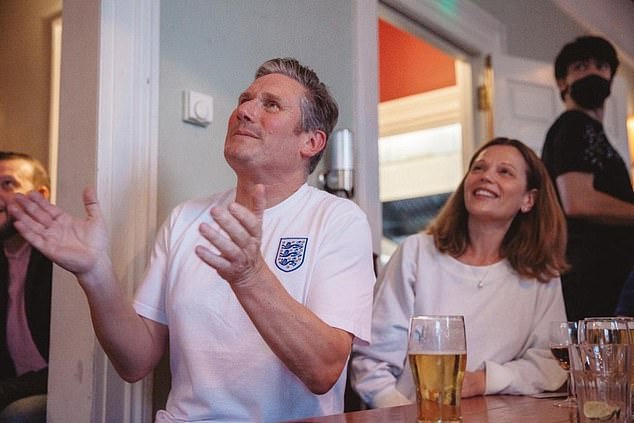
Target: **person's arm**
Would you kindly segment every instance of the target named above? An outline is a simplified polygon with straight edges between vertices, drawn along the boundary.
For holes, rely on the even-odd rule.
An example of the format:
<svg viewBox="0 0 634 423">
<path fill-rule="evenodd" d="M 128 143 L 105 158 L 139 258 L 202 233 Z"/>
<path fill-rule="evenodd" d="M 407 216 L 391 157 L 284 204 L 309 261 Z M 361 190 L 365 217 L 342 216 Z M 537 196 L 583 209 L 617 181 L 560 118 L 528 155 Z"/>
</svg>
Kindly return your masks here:
<svg viewBox="0 0 634 423">
<path fill-rule="evenodd" d="M 73 217 L 50 203 L 38 193 L 31 193 L 27 196 L 18 195 L 9 209 L 15 220 L 15 227 L 26 240 L 51 260 L 76 276 L 87 298 L 96 335 L 115 368 L 122 378 L 130 382 L 137 381 L 146 375 L 156 366 L 166 347 L 168 330 L 166 326 L 141 317 L 134 311 L 130 300 L 121 289 L 108 254 L 109 242 L 106 227 L 93 189 L 85 189 L 83 199 L 86 215 L 83 219 Z"/>
<path fill-rule="evenodd" d="M 343 330 L 328 325 L 304 305 L 295 300 L 286 290 L 265 262 L 260 252 L 264 203 L 264 186 L 258 185 L 253 195 L 252 211 L 236 203 L 225 208 L 212 208 L 212 216 L 224 233 L 215 230 L 208 224 L 201 224 L 200 232 L 221 254 L 214 254 L 208 246 L 197 245 L 196 252 L 201 259 L 216 270 L 220 276 L 229 283 L 237 298 L 264 340 L 281 361 L 313 392 L 319 394 L 327 392 L 338 379 L 346 364 L 351 348 L 353 335 Z"/>
<path fill-rule="evenodd" d="M 560 281 L 558 277 L 540 287 L 541 291 L 537 298 L 534 312 L 525 318 L 532 320 L 532 332 L 519 336 L 526 336 L 522 350 L 514 360 L 504 363 L 498 363 L 491 361 L 485 361 L 486 379 L 486 395 L 499 394 L 528 395 L 543 391 L 553 391 L 559 388 L 566 380 L 566 373 L 561 368 L 549 349 L 549 325 L 551 321 L 565 321 L 566 317 Z"/>
<path fill-rule="evenodd" d="M 414 288 L 415 281 L 416 248 L 409 245 L 409 238 L 394 253 L 380 275 L 377 281 L 374 300 L 372 322 L 372 341 L 369 345 L 355 346 L 351 360 L 351 384 L 365 403 L 372 408 L 390 407 L 411 403 L 413 399 L 397 389 L 397 383 L 406 369 L 409 321 L 414 312 L 415 293 Z"/>
<path fill-rule="evenodd" d="M 595 190 L 593 186 L 593 175 L 590 173 L 576 172 L 566 172 L 557 177 L 556 182 L 564 212 L 569 217 L 588 219 L 600 223 L 620 225 L 634 225 L 634 204 L 623 201 L 602 192 Z"/>
<path fill-rule="evenodd" d="M 314 393 L 321 394 L 328 392 L 340 376 L 350 353 L 353 337 L 350 333 L 330 326 L 318 318 L 314 313 L 291 297 L 268 267 L 265 266 L 238 285 L 232 285 L 234 293 L 265 341 L 282 362 Z"/>
<path fill-rule="evenodd" d="M 94 329 L 101 345 L 115 368 L 121 377 L 128 382 L 136 382 L 150 373 L 158 363 L 167 346 L 168 330 L 167 326 L 138 315 L 132 306 L 131 300 L 124 293 L 114 274 L 113 266 L 107 266 L 91 275 L 78 276 L 78 280 L 86 295 L 89 305 Z"/>
</svg>

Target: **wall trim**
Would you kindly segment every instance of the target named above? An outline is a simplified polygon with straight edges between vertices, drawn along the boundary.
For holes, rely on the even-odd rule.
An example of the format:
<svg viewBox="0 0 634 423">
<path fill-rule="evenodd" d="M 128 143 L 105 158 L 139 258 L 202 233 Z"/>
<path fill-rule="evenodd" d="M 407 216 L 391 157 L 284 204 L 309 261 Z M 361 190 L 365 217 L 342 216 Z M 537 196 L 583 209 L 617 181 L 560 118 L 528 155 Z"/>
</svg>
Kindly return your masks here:
<svg viewBox="0 0 634 423">
<path fill-rule="evenodd" d="M 353 51 L 354 57 L 352 61 L 353 71 L 352 79 L 354 84 L 352 105 L 353 109 L 353 131 L 355 138 L 356 149 L 355 166 L 355 192 L 354 199 L 366 214 L 372 230 L 373 250 L 377 255 L 380 251 L 380 242 L 382 235 L 382 216 L 379 198 L 378 157 L 378 112 L 377 105 L 379 100 L 378 87 L 378 8 L 376 1 L 358 0 L 352 0 L 353 15 Z"/>
<path fill-rule="evenodd" d="M 443 6 L 448 2 L 409 0 L 353 0 L 354 48 L 355 53 L 353 81 L 355 85 L 353 123 L 357 146 L 363 145 L 363 148 L 358 148 L 356 178 L 359 182 L 355 188 L 355 200 L 366 213 L 372 232 L 374 252 L 379 252 L 382 235 L 382 215 L 379 197 L 378 166 L 378 114 L 377 107 L 379 103 L 378 88 L 378 28 L 379 7 L 384 6 L 404 15 L 423 27 L 435 36 L 468 54 L 469 64 L 461 67 L 458 74 L 464 87 L 471 90 L 480 83 L 479 79 L 483 69 L 483 55 L 491 53 L 506 53 L 506 29 L 502 23 L 469 0 L 462 0 L 450 15 Z M 468 119 L 474 128 L 463 126 L 463 137 L 470 137 L 475 140 L 483 139 L 484 125 L 480 116 L 465 115 L 462 120 Z M 460 102 L 472 101 L 476 97 L 461 93 Z M 473 146 L 463 146 L 464 153 L 469 155 Z M 471 81 L 467 80 L 465 73 L 470 73 Z M 472 104 L 471 108 L 476 110 L 476 104 Z"/>
<path fill-rule="evenodd" d="M 460 92 L 457 86 L 452 86 L 379 103 L 379 126 L 381 130 L 380 137 L 394 135 L 454 123 L 460 120 Z"/>
<path fill-rule="evenodd" d="M 506 53 L 506 30 L 504 24 L 469 0 L 453 2 L 406 0 L 379 0 L 384 4 L 415 21 L 442 39 L 453 44 L 462 50 L 472 55 L 477 55 L 487 52 Z"/>
<path fill-rule="evenodd" d="M 103 0 L 101 4 L 101 29 L 100 86 L 97 161 L 97 190 L 110 231 L 112 262 L 124 290 L 131 298 L 142 277 L 156 229 L 157 207 L 158 93 L 160 3 L 153 0 Z M 96 386 L 94 415 L 95 421 L 152 422 L 151 393 L 151 377 L 132 385 L 127 384 L 119 377 L 101 348 L 96 351 L 95 370 Z"/>
</svg>

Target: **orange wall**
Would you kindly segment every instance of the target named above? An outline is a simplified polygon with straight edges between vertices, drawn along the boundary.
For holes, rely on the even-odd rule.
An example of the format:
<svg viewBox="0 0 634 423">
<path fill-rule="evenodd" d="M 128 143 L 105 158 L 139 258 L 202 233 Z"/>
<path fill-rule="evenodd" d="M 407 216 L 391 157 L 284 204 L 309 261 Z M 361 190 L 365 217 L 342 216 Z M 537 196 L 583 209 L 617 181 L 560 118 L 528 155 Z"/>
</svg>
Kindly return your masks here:
<svg viewBox="0 0 634 423">
<path fill-rule="evenodd" d="M 403 31 L 382 20 L 379 20 L 379 60 L 380 98 L 381 102 L 450 86 L 455 85 L 455 78 L 454 59 L 409 33 Z"/>
</svg>

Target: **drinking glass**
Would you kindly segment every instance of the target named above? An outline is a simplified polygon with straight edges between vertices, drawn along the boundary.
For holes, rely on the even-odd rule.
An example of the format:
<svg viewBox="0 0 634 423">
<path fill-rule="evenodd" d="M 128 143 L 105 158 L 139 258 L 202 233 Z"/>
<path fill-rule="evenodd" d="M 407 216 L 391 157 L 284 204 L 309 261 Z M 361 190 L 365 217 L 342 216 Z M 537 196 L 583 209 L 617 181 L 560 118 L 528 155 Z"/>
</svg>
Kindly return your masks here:
<svg viewBox="0 0 634 423">
<path fill-rule="evenodd" d="M 611 423 L 630 423 L 631 415 L 631 345 L 622 343 L 605 343 L 601 344 L 581 343 L 569 345 L 571 366 L 571 370 L 574 375 L 576 395 L 578 404 L 576 421 L 580 423 L 594 423 L 598 422 Z"/>
<path fill-rule="evenodd" d="M 632 345 L 632 331 L 634 328 L 634 324 L 630 318 L 622 317 L 591 317 L 579 321 L 579 343 L 606 345 L 607 344 L 628 344 Z M 631 382 L 634 381 L 634 376 L 631 376 Z M 632 361 L 630 366 L 634 366 L 634 361 Z"/>
<path fill-rule="evenodd" d="M 579 343 L 598 344 L 629 344 L 631 343 L 629 330 L 627 320 L 622 318 L 608 317 L 591 317 L 579 321 L 578 330 L 578 337 Z"/>
<path fill-rule="evenodd" d="M 408 350 L 409 363 L 412 371 L 417 395 L 417 423 L 462 422 L 462 418 L 460 405 L 462 385 L 466 364 L 466 340 L 463 316 L 413 316 L 410 323 Z"/>
<path fill-rule="evenodd" d="M 558 361 L 562 369 L 566 371 L 568 376 L 567 385 L 567 397 L 562 401 L 555 401 L 554 405 L 560 407 L 576 407 L 576 400 L 574 394 L 572 373 L 570 371 L 569 345 L 577 343 L 577 338 L 578 326 L 577 322 L 561 321 L 554 321 L 550 323 L 549 334 L 549 338 L 550 348 L 553 355 Z"/>
<path fill-rule="evenodd" d="M 630 392 L 634 397 L 634 317 L 619 316 L 614 319 L 625 322 L 630 336 L 630 340 L 633 350 L 631 354 L 631 378 L 630 382 L 631 384 L 631 388 Z M 632 407 L 632 416 L 634 421 L 634 399 L 633 397 L 631 403 Z"/>
</svg>

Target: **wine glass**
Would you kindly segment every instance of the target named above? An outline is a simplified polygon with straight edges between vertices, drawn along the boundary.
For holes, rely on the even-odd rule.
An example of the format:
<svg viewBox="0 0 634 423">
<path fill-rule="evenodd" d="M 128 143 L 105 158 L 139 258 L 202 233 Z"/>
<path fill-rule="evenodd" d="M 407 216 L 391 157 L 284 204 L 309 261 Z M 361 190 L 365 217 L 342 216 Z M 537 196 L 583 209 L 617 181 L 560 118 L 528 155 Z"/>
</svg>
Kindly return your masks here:
<svg viewBox="0 0 634 423">
<path fill-rule="evenodd" d="M 570 363 L 568 346 L 577 342 L 578 325 L 577 322 L 561 321 L 554 321 L 550 323 L 549 334 L 549 339 L 550 349 L 553 355 L 557 360 L 562 369 L 566 371 L 568 375 L 567 386 L 567 396 L 565 400 L 554 402 L 554 405 L 560 407 L 576 407 L 576 400 L 574 396 L 574 391 L 572 387 L 574 382 L 570 370 Z"/>
</svg>

